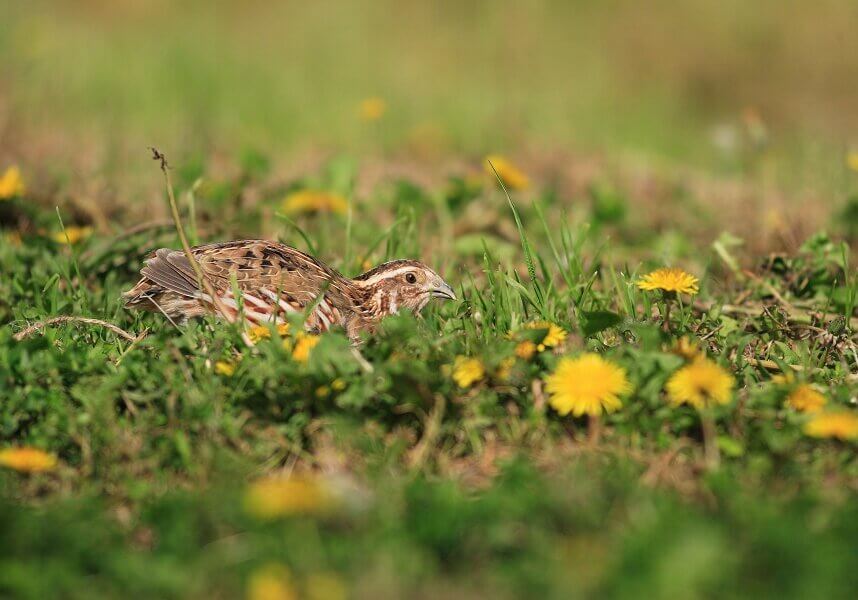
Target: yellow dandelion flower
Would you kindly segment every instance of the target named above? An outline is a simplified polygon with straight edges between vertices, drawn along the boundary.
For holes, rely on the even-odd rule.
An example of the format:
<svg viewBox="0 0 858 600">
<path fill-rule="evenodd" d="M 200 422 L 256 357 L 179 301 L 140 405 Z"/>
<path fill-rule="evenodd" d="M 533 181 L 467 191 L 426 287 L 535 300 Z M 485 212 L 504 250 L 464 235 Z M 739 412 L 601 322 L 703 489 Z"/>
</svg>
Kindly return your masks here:
<svg viewBox="0 0 858 600">
<path fill-rule="evenodd" d="M 804 412 L 818 412 L 825 406 L 827 402 L 825 397 L 808 384 L 800 384 L 789 394 L 786 400 L 786 404 L 797 411 Z"/>
<path fill-rule="evenodd" d="M 512 369 L 515 364 L 515 357 L 507 357 L 502 359 L 497 369 L 496 374 L 496 378 L 500 381 L 504 382 L 509 380 L 511 375 Z"/>
<path fill-rule="evenodd" d="M 678 339 L 670 351 L 672 353 L 690 361 L 703 356 L 703 354 L 697 343 L 688 336 L 684 336 Z"/>
<path fill-rule="evenodd" d="M 571 412 L 575 416 L 588 415 L 595 416 L 616 411 L 622 406 L 620 396 L 629 393 L 632 389 L 624 369 L 594 353 L 586 353 L 574 358 L 565 357 L 560 360 L 554 372 L 546 378 L 546 389 L 550 396 L 550 405 L 563 417 Z"/>
<path fill-rule="evenodd" d="M 529 179 L 526 174 L 510 161 L 503 156 L 495 155 L 491 155 L 486 157 L 484 165 L 486 173 L 493 178 L 495 177 L 495 170 L 500 179 L 507 188 L 515 190 L 521 190 L 529 187 Z"/>
<path fill-rule="evenodd" d="M 329 395 L 331 390 L 329 386 L 323 385 L 316 388 L 315 394 L 317 398 L 324 398 Z"/>
<path fill-rule="evenodd" d="M 280 337 L 285 337 L 289 334 L 290 328 L 290 323 L 279 323 L 276 328 L 277 332 Z"/>
<path fill-rule="evenodd" d="M 387 104 L 385 100 L 379 97 L 368 97 L 361 101 L 358 106 L 358 115 L 361 120 L 368 122 L 377 121 L 383 117 L 387 110 Z"/>
<path fill-rule="evenodd" d="M 20 447 L 18 448 L 8 448 L 0 451 L 0 465 L 15 470 L 28 473 L 49 471 L 54 469 L 57 464 L 57 460 L 55 456 L 39 449 L 26 447 Z"/>
<path fill-rule="evenodd" d="M 338 193 L 314 190 L 302 190 L 289 194 L 282 203 L 282 210 L 289 215 L 308 213 L 319 213 L 326 212 L 340 214 L 346 214 L 348 210 L 348 202 L 346 198 Z"/>
<path fill-rule="evenodd" d="M 235 373 L 236 367 L 234 363 L 226 361 L 217 361 L 214 366 L 214 370 L 216 374 L 222 375 L 226 377 L 231 377 Z"/>
<path fill-rule="evenodd" d="M 858 172 L 858 150 L 854 150 L 847 153 L 846 160 L 847 167 L 853 171 Z"/>
<path fill-rule="evenodd" d="M 294 586 L 290 572 L 285 566 L 277 563 L 270 563 L 259 568 L 251 574 L 247 584 L 247 600 L 297 600 L 299 596 Z"/>
<path fill-rule="evenodd" d="M 693 295 L 697 294 L 699 290 L 698 285 L 698 279 L 694 276 L 678 268 L 661 268 L 646 275 L 639 280 L 637 284 L 640 289 L 649 291 L 662 290 L 669 293 L 679 293 Z"/>
<path fill-rule="evenodd" d="M 809 436 L 821 438 L 835 438 L 846 441 L 858 439 L 858 415 L 850 412 L 842 411 L 835 412 L 821 413 L 814 416 L 804 427 L 804 432 Z"/>
<path fill-rule="evenodd" d="M 63 244 L 76 244 L 92 235 L 92 228 L 88 226 L 81 227 L 72 225 L 64 228 L 66 229 L 53 233 L 51 237 L 56 243 Z"/>
<path fill-rule="evenodd" d="M 521 342 L 516 346 L 515 351 L 516 356 L 525 360 L 530 360 L 537 351 L 537 346 L 534 342 L 527 340 Z"/>
<path fill-rule="evenodd" d="M 331 384 L 331 388 L 336 391 L 340 391 L 344 390 L 347 386 L 346 382 L 341 378 L 335 378 Z"/>
<path fill-rule="evenodd" d="M 292 358 L 298 362 L 305 363 L 308 361 L 311 350 L 319 343 L 320 339 L 318 335 L 303 333 L 305 332 L 299 332 L 295 339 L 295 343 L 292 349 Z"/>
<path fill-rule="evenodd" d="M 9 166 L 0 178 L 0 200 L 8 200 L 14 197 L 23 195 L 25 191 L 25 185 L 21 176 L 20 169 L 16 166 Z"/>
<path fill-rule="evenodd" d="M 332 573 L 314 573 L 307 576 L 304 587 L 305 592 L 308 600 L 346 600 L 348 595 L 346 587 L 342 580 L 336 575 Z"/>
<path fill-rule="evenodd" d="M 477 358 L 471 358 L 460 355 L 456 357 L 452 370 L 452 378 L 460 388 L 468 388 L 481 380 L 485 375 L 485 368 L 481 360 Z"/>
<path fill-rule="evenodd" d="M 704 357 L 700 357 L 677 371 L 667 380 L 666 389 L 670 401 L 675 405 L 686 403 L 700 409 L 704 408 L 713 404 L 725 404 L 729 403 L 734 382 L 732 375 L 716 363 Z"/>
<path fill-rule="evenodd" d="M 780 373 L 772 376 L 772 382 L 777 385 L 788 386 L 792 386 L 795 382 L 795 375 L 791 372 L 786 373 Z"/>
<path fill-rule="evenodd" d="M 271 338 L 271 331 L 269 327 L 265 325 L 255 325 L 247 331 L 248 338 L 255 344 L 263 340 Z"/>
<path fill-rule="evenodd" d="M 288 478 L 270 477 L 256 481 L 249 486 L 244 496 L 244 508 L 250 514 L 261 519 L 272 519 L 285 516 L 321 514 L 333 507 L 334 499 L 328 487 L 318 478 L 305 475 L 294 475 Z"/>
<path fill-rule="evenodd" d="M 540 343 L 541 349 L 542 352 L 545 348 L 553 348 L 563 343 L 568 335 L 564 329 L 553 323 L 546 321 L 538 321 L 526 324 L 525 329 L 533 330 L 542 329 L 547 330 L 546 335 Z"/>
</svg>

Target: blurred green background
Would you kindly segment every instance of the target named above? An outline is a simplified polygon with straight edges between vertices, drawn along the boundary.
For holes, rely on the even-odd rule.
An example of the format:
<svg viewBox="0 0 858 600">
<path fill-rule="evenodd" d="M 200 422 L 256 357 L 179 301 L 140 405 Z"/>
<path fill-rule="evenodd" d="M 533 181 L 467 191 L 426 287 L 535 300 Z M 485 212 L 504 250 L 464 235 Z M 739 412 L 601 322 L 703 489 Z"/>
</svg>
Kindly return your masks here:
<svg viewBox="0 0 858 600">
<path fill-rule="evenodd" d="M 5 159 L 68 155 L 72 148 L 101 166 L 122 167 L 122 157 L 153 143 L 175 152 L 213 153 L 248 147 L 293 155 L 312 149 L 413 152 L 422 157 L 542 148 L 619 151 L 721 169 L 735 169 L 746 138 L 785 158 L 782 175 L 813 172 L 818 180 L 843 170 L 843 155 L 858 135 L 858 4 L 849 0 L 671 1 L 438 1 L 393 0 L 316 2 L 113 0 L 3 2 L 0 27 L 0 157 Z M 359 119 L 358 104 L 368 97 L 380 97 L 388 105 L 383 119 L 369 124 Z"/>
</svg>

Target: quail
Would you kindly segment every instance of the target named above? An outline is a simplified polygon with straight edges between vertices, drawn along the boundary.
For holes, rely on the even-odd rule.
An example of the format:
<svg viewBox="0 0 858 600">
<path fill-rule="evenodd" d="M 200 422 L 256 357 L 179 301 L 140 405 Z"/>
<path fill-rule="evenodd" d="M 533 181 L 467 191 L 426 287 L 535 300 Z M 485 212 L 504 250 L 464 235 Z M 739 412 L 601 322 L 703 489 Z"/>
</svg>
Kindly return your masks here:
<svg viewBox="0 0 858 600">
<path fill-rule="evenodd" d="M 193 247 L 191 252 L 219 298 L 219 303 L 200 289 L 193 269 L 184 252 L 163 248 L 150 255 L 141 271 L 142 279 L 123 295 L 126 308 L 159 312 L 172 321 L 183 321 L 209 313 L 234 321 L 243 320 L 249 325 L 285 322 L 290 314 L 307 312 L 305 327 L 308 331 L 320 333 L 339 325 L 353 341 L 359 341 L 361 332 L 372 331 L 383 318 L 406 309 L 418 314 L 432 298 L 456 299 L 453 289 L 432 269 L 415 260 L 395 260 L 384 263 L 354 278 L 348 278 L 310 255 L 281 243 L 265 240 L 242 240 Z"/>
</svg>

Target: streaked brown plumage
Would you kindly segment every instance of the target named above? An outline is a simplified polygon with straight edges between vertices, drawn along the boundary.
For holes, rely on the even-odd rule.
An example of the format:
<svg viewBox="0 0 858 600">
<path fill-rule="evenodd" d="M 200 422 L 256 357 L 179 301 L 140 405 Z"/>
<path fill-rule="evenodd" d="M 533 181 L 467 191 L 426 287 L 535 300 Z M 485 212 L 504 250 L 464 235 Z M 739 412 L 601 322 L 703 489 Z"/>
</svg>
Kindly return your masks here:
<svg viewBox="0 0 858 600">
<path fill-rule="evenodd" d="M 349 279 L 308 254 L 280 243 L 266 240 L 245 240 L 199 246 L 192 249 L 193 254 L 232 320 L 242 317 L 250 324 L 282 323 L 290 313 L 302 313 L 309 307 L 314 306 L 304 325 L 310 331 L 321 332 L 340 325 L 352 340 L 357 340 L 361 331 L 371 331 L 382 318 L 406 308 L 418 314 L 432 297 L 455 299 L 452 288 L 430 268 L 414 260 L 398 260 L 387 262 L 353 279 Z M 181 250 L 159 249 L 149 258 L 141 271 L 142 279 L 130 290 L 123 294 L 127 308 L 161 312 L 170 319 L 182 321 L 208 313 L 218 314 L 211 297 L 200 291 L 194 272 L 185 254 Z"/>
</svg>

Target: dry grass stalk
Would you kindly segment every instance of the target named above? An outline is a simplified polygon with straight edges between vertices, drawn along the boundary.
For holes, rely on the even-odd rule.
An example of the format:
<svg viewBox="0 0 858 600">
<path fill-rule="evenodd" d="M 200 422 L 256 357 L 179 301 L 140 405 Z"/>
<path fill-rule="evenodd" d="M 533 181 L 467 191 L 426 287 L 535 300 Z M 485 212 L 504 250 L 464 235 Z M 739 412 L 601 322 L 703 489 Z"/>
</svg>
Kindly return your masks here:
<svg viewBox="0 0 858 600">
<path fill-rule="evenodd" d="M 141 340 L 148 333 L 145 331 L 138 336 L 127 332 L 114 324 L 99 319 L 83 317 L 69 316 L 60 316 L 35 323 L 22 330 L 12 337 L 17 341 L 21 341 L 38 331 L 55 324 L 69 322 L 81 323 L 89 325 L 96 325 L 106 328 L 127 340 L 131 342 L 136 342 Z"/>
</svg>

